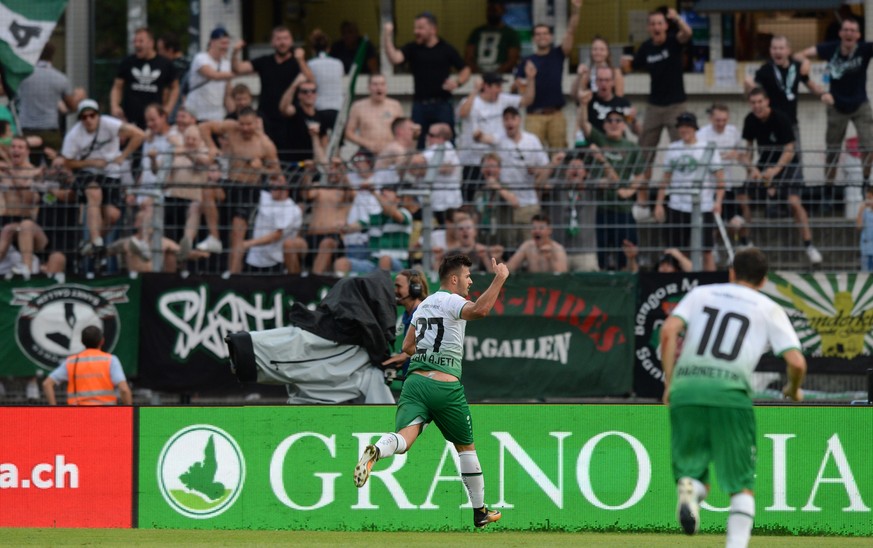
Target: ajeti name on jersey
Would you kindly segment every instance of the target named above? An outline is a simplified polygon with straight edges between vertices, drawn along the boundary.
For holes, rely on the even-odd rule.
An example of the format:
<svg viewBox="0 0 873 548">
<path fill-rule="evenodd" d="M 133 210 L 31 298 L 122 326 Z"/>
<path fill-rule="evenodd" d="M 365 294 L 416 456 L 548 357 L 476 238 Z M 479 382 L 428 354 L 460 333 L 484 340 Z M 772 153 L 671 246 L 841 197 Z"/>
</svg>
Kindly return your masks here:
<svg viewBox="0 0 873 548">
<path fill-rule="evenodd" d="M 468 301 L 459 295 L 443 290 L 439 290 L 425 299 L 417 308 L 412 318 L 411 327 L 415 329 L 416 345 L 416 353 L 410 360 L 409 371 L 423 370 L 441 371 L 461 379 L 461 369 L 463 354 L 466 320 L 461 319 L 461 311 Z"/>
</svg>

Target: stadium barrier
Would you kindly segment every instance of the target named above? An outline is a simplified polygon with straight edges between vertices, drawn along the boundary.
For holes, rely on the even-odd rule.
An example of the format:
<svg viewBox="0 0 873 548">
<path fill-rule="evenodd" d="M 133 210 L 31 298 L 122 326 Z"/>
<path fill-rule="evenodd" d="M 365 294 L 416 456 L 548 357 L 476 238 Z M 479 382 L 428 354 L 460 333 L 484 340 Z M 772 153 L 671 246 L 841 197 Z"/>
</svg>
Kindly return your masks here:
<svg viewBox="0 0 873 548">
<path fill-rule="evenodd" d="M 437 432 L 425 431 L 412 453 L 377 463 L 368 483 L 361 490 L 353 487 L 352 470 L 363 447 L 394 423 L 392 406 L 294 407 L 217 407 L 85 409 L 0 408 L 0 503 L 0 526 L 122 527 L 204 529 L 407 530 L 469 530 L 470 505 L 459 477 L 456 454 Z M 505 512 L 495 529 L 571 531 L 675 531 L 675 492 L 670 463 L 669 426 L 666 407 L 639 405 L 473 405 L 472 412 L 478 454 L 485 474 L 487 505 Z M 868 467 L 870 407 L 757 407 L 756 532 L 767 534 L 873 536 L 873 468 Z M 702 532 L 715 533 L 724 530 L 729 497 L 716 488 L 702 507 Z M 28 475 L 36 488 L 24 487 Z M 20 444 L 25 435 L 35 443 Z"/>
<path fill-rule="evenodd" d="M 14 336 L 15 343 L 0 345 L 0 376 L 28 376 L 52 370 L 65 357 L 77 351 L 81 329 L 90 324 L 101 325 L 106 334 L 107 350 L 117 355 L 136 387 L 179 393 L 211 391 L 242 395 L 240 385 L 230 370 L 224 337 L 233 332 L 262 330 L 285 326 L 292 302 L 314 307 L 336 281 L 336 277 L 242 276 L 225 279 L 215 276 L 191 276 L 185 279 L 169 274 L 146 274 L 137 278 L 115 277 L 53 284 L 48 280 L 0 282 L 0 300 L 12 304 L 0 310 L 0 330 Z M 658 350 L 660 325 L 682 296 L 696 285 L 726 281 L 726 273 L 651 273 L 532 274 L 511 275 L 488 320 L 467 325 L 464 381 L 470 401 L 504 400 L 547 401 L 563 398 L 628 396 L 659 399 L 664 388 Z M 812 273 L 774 272 L 763 291 L 785 309 L 801 339 L 811 374 L 852 376 L 862 379 L 873 350 L 873 277 L 865 273 Z M 785 372 L 782 360 L 764 357 L 759 371 Z M 473 299 L 489 285 L 490 275 L 474 275 Z"/>
</svg>

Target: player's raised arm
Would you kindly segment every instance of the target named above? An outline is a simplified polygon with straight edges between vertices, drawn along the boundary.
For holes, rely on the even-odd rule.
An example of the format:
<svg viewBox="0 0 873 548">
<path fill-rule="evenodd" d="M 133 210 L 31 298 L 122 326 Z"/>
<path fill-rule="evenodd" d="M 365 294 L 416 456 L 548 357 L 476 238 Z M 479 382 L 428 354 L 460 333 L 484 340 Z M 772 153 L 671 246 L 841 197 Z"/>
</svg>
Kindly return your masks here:
<svg viewBox="0 0 873 548">
<path fill-rule="evenodd" d="M 461 314 L 461 318 L 465 320 L 474 320 L 486 317 L 494 305 L 504 283 L 509 276 L 509 271 L 507 267 L 504 263 L 497 263 L 496 259 L 492 258 L 492 270 L 496 274 L 489 287 L 474 303 L 469 303 L 463 307 Z"/>
</svg>

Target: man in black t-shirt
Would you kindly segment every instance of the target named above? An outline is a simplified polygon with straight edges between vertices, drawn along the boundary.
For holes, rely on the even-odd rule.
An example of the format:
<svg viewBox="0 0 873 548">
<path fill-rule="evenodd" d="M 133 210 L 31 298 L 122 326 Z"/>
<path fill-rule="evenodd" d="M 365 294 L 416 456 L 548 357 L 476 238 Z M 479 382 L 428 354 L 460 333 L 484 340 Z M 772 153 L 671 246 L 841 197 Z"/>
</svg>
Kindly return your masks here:
<svg viewBox="0 0 873 548">
<path fill-rule="evenodd" d="M 604 122 L 610 112 L 618 112 L 622 114 L 634 134 L 640 134 L 640 126 L 636 118 L 636 110 L 628 99 L 615 95 L 613 71 L 611 67 L 602 66 L 597 68 L 595 72 L 595 80 L 597 84 L 597 90 L 588 106 L 588 119 L 592 126 L 605 134 Z"/>
<path fill-rule="evenodd" d="M 807 59 L 801 62 L 791 58 L 790 44 L 786 36 L 776 35 L 771 39 L 770 52 L 771 59 L 757 70 L 753 78 L 747 77 L 743 85 L 747 93 L 757 85 L 764 89 L 770 99 L 770 105 L 773 110 L 783 113 L 791 120 L 795 139 L 795 160 L 798 166 L 796 177 L 798 181 L 803 181 L 802 161 L 800 157 L 801 143 L 797 115 L 799 86 L 802 82 L 810 91 L 820 96 L 824 94 L 825 90 L 809 78 L 810 63 Z"/>
<path fill-rule="evenodd" d="M 239 58 L 239 53 L 245 46 L 245 42 L 241 40 L 234 47 L 232 55 L 232 69 L 235 74 L 242 75 L 255 72 L 260 76 L 261 89 L 258 104 L 258 113 L 263 122 L 264 130 L 278 149 L 280 161 L 285 162 L 292 161 L 289 152 L 291 146 L 285 118 L 281 115 L 279 104 L 283 94 L 295 80 L 299 74 L 303 74 L 307 80 L 316 81 L 305 60 L 305 51 L 301 48 L 294 48 L 293 36 L 288 28 L 281 26 L 273 29 L 271 43 L 274 49 L 274 54 L 259 57 L 251 61 L 244 61 Z"/>
<path fill-rule="evenodd" d="M 287 117 L 287 125 L 289 142 L 291 146 L 290 156 L 291 162 L 299 162 L 314 159 L 319 163 L 327 161 L 324 153 L 328 143 L 327 131 L 332 128 L 328 115 L 323 111 L 317 111 L 315 105 L 317 98 L 317 87 L 316 83 L 299 76 L 283 95 L 280 104 L 280 109 L 283 115 Z"/>
<path fill-rule="evenodd" d="M 430 125 L 437 123 L 446 123 L 454 129 L 454 108 L 452 102 L 452 92 L 470 78 L 471 70 L 465 64 L 457 50 L 438 36 L 436 18 L 430 12 L 423 12 L 416 16 L 414 23 L 414 41 L 406 44 L 398 51 L 393 42 L 393 24 L 386 22 L 383 34 L 383 44 L 389 60 L 396 65 L 407 62 L 413 77 L 414 93 L 411 119 L 422 127 L 418 142 L 418 149 L 424 148 L 424 141 Z M 451 78 L 451 69 L 458 71 L 457 78 Z"/>
<path fill-rule="evenodd" d="M 683 77 L 682 52 L 685 44 L 690 40 L 692 33 L 690 26 L 681 18 L 675 9 L 671 8 L 665 13 L 661 11 L 650 12 L 648 16 L 648 30 L 651 38 L 643 42 L 632 59 L 627 58 L 623 59 L 624 71 L 630 73 L 631 69 L 648 71 L 650 78 L 650 92 L 642 129 L 638 144 L 647 155 L 646 179 L 650 180 L 655 147 L 659 144 L 663 130 L 667 130 L 670 143 L 680 139 L 674 122 L 680 114 L 687 111 Z M 671 21 L 678 25 L 678 33 L 668 32 L 668 24 Z"/>
<path fill-rule="evenodd" d="M 149 104 L 156 103 L 161 104 L 166 112 L 172 112 L 179 95 L 179 78 L 170 60 L 157 54 L 155 48 L 153 33 L 148 28 L 140 28 L 135 31 L 133 43 L 135 53 L 127 57 L 121 62 L 110 93 L 111 114 L 115 117 L 129 122 L 145 130 L 144 110 Z"/>
<path fill-rule="evenodd" d="M 822 263 L 822 256 L 812 244 L 812 235 L 809 225 L 807 212 L 800 199 L 801 183 L 796 180 L 797 162 L 795 151 L 795 139 L 789 118 L 784 114 L 772 109 L 765 91 L 761 88 L 755 88 L 748 94 L 751 111 L 745 118 L 742 134 L 747 146 L 748 172 L 749 185 L 763 185 L 766 189 L 768 202 L 768 216 L 777 208 L 776 199 L 787 200 L 803 240 L 806 252 L 812 264 Z M 751 164 L 756 144 L 759 156 L 757 164 Z M 750 189 L 745 189 L 743 193 L 748 194 Z"/>
<path fill-rule="evenodd" d="M 873 114 L 866 90 L 868 65 L 873 54 L 873 43 L 860 40 L 861 30 L 858 21 L 853 18 L 844 18 L 839 31 L 840 41 L 823 43 L 805 49 L 799 54 L 807 59 L 815 57 L 828 60 L 827 70 L 830 75 L 830 92 L 822 95 L 822 102 L 827 104 L 827 128 L 826 132 L 827 162 L 826 178 L 829 185 L 833 184 L 836 173 L 836 165 L 849 122 L 852 122 L 857 132 L 862 152 L 864 180 L 870 185 L 871 166 L 873 166 Z"/>
</svg>

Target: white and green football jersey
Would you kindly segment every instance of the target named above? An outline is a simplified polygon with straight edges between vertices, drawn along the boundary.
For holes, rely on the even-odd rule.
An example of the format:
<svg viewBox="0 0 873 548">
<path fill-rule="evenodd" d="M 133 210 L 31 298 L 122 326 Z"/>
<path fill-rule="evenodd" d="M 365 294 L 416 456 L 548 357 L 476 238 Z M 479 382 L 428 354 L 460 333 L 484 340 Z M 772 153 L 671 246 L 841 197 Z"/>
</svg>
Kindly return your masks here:
<svg viewBox="0 0 873 548">
<path fill-rule="evenodd" d="M 800 342 L 784 310 L 767 296 L 750 288 L 735 284 L 714 284 L 697 287 L 685 296 L 671 313 L 685 321 L 686 328 L 681 350 L 671 381 L 670 406 L 699 405 L 734 407 L 748 407 L 752 405 L 751 376 L 762 355 L 770 349 L 778 356 L 791 349 L 801 349 Z"/>
<path fill-rule="evenodd" d="M 410 360 L 409 371 L 420 370 L 441 371 L 455 376 L 460 380 L 463 354 L 466 320 L 461 319 L 461 311 L 468 302 L 465 298 L 442 289 L 427 297 L 417 308 L 413 316 L 410 328 L 415 330 L 417 352 Z"/>
</svg>

